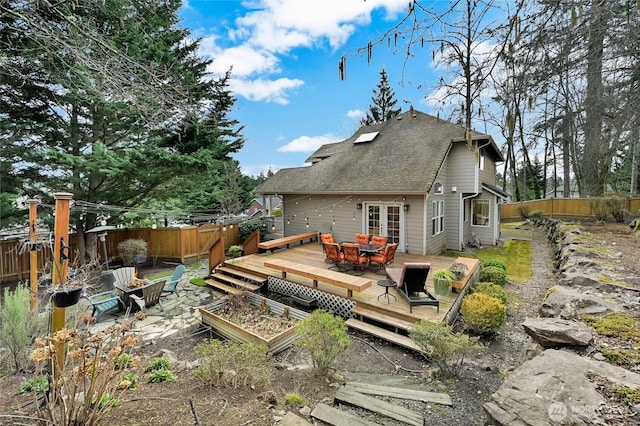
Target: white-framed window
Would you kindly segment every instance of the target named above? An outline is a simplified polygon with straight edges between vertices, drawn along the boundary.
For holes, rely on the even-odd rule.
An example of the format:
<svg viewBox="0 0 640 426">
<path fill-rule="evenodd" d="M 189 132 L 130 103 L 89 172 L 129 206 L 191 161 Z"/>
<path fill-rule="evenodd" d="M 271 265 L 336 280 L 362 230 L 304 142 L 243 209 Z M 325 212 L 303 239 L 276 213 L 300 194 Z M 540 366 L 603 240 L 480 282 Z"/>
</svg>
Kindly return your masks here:
<svg viewBox="0 0 640 426">
<path fill-rule="evenodd" d="M 484 171 L 485 167 L 485 151 L 484 149 L 480 149 L 479 156 L 479 169 L 482 171 Z"/>
<path fill-rule="evenodd" d="M 437 182 L 434 186 L 434 193 L 437 194 L 443 194 L 443 187 L 442 183 Z"/>
<path fill-rule="evenodd" d="M 438 235 L 444 231 L 444 200 L 432 201 L 432 236 Z"/>
<path fill-rule="evenodd" d="M 489 226 L 489 219 L 490 207 L 489 200 L 472 200 L 472 225 L 477 226 Z"/>
</svg>

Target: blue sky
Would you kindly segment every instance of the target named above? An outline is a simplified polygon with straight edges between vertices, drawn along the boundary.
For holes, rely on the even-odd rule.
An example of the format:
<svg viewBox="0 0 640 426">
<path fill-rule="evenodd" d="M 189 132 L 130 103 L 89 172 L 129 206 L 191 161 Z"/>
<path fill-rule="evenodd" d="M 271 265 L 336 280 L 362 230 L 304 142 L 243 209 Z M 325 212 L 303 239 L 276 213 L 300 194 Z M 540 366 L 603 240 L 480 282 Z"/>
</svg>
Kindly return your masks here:
<svg viewBox="0 0 640 426">
<path fill-rule="evenodd" d="M 302 166 L 306 158 L 322 144 L 344 140 L 357 130 L 360 117 L 368 110 L 383 66 L 387 72 L 390 84 L 403 111 L 411 105 L 418 110 L 435 115 L 434 105 L 424 101 L 435 93 L 435 83 L 444 71 L 431 63 L 431 50 L 427 48 L 408 62 L 402 75 L 404 54 L 395 54 L 385 46 L 374 49 L 371 62 L 356 54 L 356 49 L 366 46 L 369 40 L 395 24 L 405 14 L 408 0 L 257 0 L 253 1 L 185 0 L 180 16 L 182 25 L 190 29 L 193 35 L 202 38 L 200 55 L 215 60 L 209 70 L 215 75 L 222 74 L 233 66 L 230 88 L 237 100 L 232 117 L 244 124 L 245 147 L 234 157 L 239 161 L 243 173 L 254 176 L 271 168 L 274 172 L 281 168 Z M 347 56 L 346 81 L 338 79 L 338 62 L 343 55 Z"/>
</svg>

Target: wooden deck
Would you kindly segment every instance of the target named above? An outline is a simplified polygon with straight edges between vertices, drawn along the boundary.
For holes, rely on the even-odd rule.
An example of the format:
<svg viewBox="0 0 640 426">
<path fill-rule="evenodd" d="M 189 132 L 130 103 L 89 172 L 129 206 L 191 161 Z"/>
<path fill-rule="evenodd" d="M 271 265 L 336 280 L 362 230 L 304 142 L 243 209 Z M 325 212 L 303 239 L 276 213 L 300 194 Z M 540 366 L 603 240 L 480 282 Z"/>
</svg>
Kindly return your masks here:
<svg viewBox="0 0 640 426">
<path fill-rule="evenodd" d="M 396 288 L 390 288 L 389 293 L 397 297 L 395 301 L 392 297 L 388 303 L 385 297 L 377 298 L 386 290 L 382 287 L 376 285 L 377 281 L 385 279 L 387 275 L 382 271 L 376 272 L 375 267 L 365 268 L 365 273 L 359 277 L 373 280 L 373 285 L 361 292 L 354 291 L 352 299 L 356 302 L 356 309 L 355 314 L 361 319 L 374 319 L 399 331 L 404 330 L 412 323 L 422 319 L 433 321 L 443 321 L 450 323 L 454 320 L 461 300 L 466 292 L 466 288 L 450 293 L 445 296 L 436 296 L 440 301 L 439 313 L 434 306 L 414 306 L 411 314 L 407 303 L 397 293 Z M 314 242 L 268 253 L 255 254 L 229 260 L 225 262 L 243 270 L 267 276 L 281 277 L 281 271 L 266 267 L 264 263 L 276 259 L 281 259 L 328 270 L 329 265 L 324 262 L 324 255 L 321 244 Z M 431 271 L 442 268 L 447 268 L 457 259 L 452 257 L 436 256 L 423 256 L 396 252 L 394 262 L 390 267 L 401 267 L 404 262 L 427 262 L 431 264 Z M 476 275 L 479 268 L 479 261 L 470 260 L 464 260 L 470 267 L 463 282 L 464 286 Z M 317 289 L 344 297 L 344 289 L 319 281 Z M 313 287 L 313 280 L 295 275 L 289 275 L 286 280 Z M 434 294 L 432 274 L 430 272 L 427 285 L 430 292 Z M 372 316 L 373 311 L 378 314 Z"/>
</svg>

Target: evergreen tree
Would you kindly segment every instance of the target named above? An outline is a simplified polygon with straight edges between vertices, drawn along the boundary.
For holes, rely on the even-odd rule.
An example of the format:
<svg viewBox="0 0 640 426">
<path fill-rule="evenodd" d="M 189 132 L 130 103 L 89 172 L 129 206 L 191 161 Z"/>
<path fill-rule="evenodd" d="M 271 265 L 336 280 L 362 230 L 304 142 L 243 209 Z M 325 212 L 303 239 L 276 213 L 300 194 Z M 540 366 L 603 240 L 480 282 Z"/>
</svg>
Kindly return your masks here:
<svg viewBox="0 0 640 426">
<path fill-rule="evenodd" d="M 3 164 L 11 164 L 11 172 L 20 182 L 26 196 L 41 198 L 47 204 L 52 204 L 52 194 L 61 191 L 71 192 L 76 200 L 126 207 L 138 207 L 171 197 L 180 197 L 191 190 L 193 182 L 200 182 L 200 174 L 193 172 L 202 170 L 206 181 L 226 161 L 232 161 L 227 154 L 239 150 L 244 141 L 227 115 L 234 101 L 227 88 L 228 75 L 219 80 L 210 80 L 206 74 L 208 62 L 196 56 L 200 40 L 193 40 L 189 31 L 177 27 L 180 0 L 122 0 L 59 2 L 54 5 L 30 0 L 0 7 L 0 50 L 6 55 L 0 63 L 0 106 L 4 113 L 0 118 Z M 75 212 L 71 221 L 78 234 L 78 247 L 81 261 L 95 257 L 95 233 L 83 233 L 96 225 L 96 215 Z M 99 67 L 101 60 L 113 64 L 111 76 Z M 38 28 L 50 28 L 50 38 L 39 37 Z"/>
<path fill-rule="evenodd" d="M 377 90 L 373 89 L 374 96 L 371 98 L 372 102 L 366 116 L 361 118 L 360 122 L 360 126 L 375 124 L 384 122 L 396 116 L 400 113 L 401 109 L 393 109 L 397 103 L 394 92 L 389 84 L 386 71 L 383 68 L 380 72 L 380 81 L 377 85 Z"/>
</svg>

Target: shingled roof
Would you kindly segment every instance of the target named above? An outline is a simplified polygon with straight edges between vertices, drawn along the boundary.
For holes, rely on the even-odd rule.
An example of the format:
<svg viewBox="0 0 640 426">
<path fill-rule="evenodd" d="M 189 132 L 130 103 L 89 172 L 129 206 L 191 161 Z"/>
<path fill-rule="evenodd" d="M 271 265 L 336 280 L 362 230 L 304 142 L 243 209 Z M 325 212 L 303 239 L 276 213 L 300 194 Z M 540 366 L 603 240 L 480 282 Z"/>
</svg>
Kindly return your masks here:
<svg viewBox="0 0 640 426">
<path fill-rule="evenodd" d="M 414 110 L 410 110 L 383 123 L 360 128 L 355 134 L 345 141 L 324 145 L 312 154 L 307 160 L 312 165 L 304 167 L 282 169 L 255 190 L 259 193 L 267 194 L 306 193 L 399 193 L 425 193 L 430 190 L 437 173 L 449 150 L 452 143 L 465 143 L 465 127 Z M 473 139 L 489 140 L 499 159 L 501 155 L 490 136 L 472 132 Z M 362 134 L 379 132 L 372 141 L 354 143 Z"/>
</svg>

